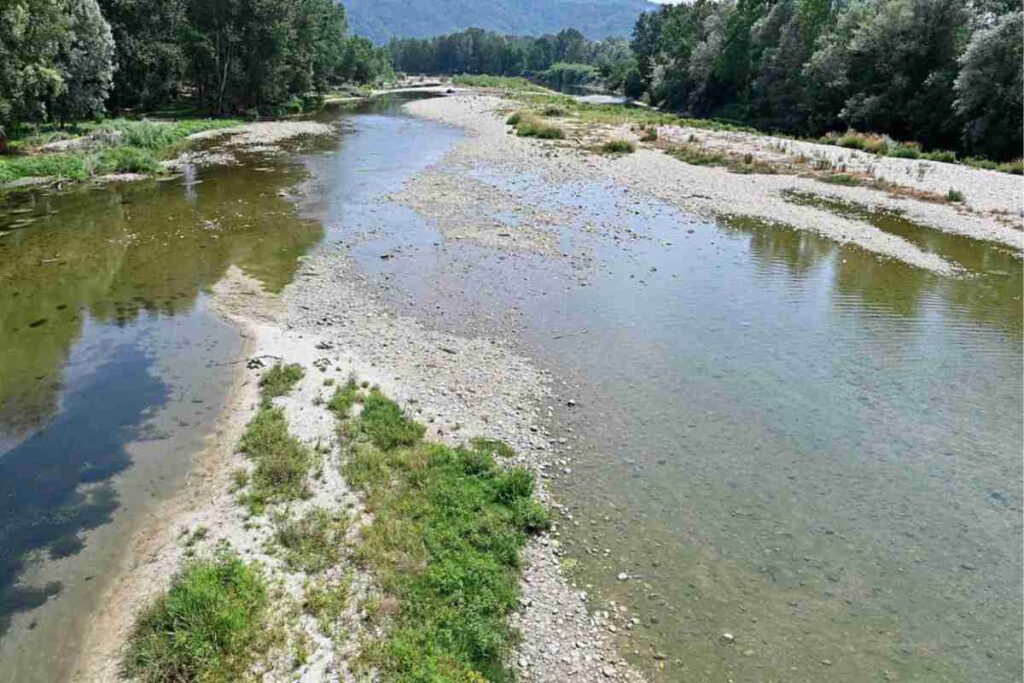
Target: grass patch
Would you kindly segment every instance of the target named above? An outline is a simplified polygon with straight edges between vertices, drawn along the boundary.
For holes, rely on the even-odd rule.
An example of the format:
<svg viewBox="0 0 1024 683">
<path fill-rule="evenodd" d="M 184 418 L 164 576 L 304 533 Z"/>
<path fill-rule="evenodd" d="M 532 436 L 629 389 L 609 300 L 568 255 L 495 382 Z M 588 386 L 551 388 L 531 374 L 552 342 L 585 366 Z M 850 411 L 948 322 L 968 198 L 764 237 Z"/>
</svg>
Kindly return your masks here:
<svg viewBox="0 0 1024 683">
<path fill-rule="evenodd" d="M 974 157 L 970 157 L 960 160 L 962 164 L 975 168 L 990 170 L 1017 175 L 1024 175 L 1024 158 L 1020 158 L 1015 160 L 1000 163 L 991 160 Z"/>
<path fill-rule="evenodd" d="M 93 172 L 92 161 L 84 156 L 79 156 L 68 154 L 48 154 L 35 156 L 8 156 L 0 157 L 0 182 L 9 182 L 28 177 L 50 177 L 62 179 L 83 180 L 89 177 Z"/>
<path fill-rule="evenodd" d="M 268 503 L 299 499 L 309 495 L 308 476 L 316 461 L 315 454 L 290 434 L 285 416 L 281 408 L 264 405 L 248 425 L 239 445 L 239 450 L 243 452 L 256 464 L 249 481 L 249 492 L 243 499 L 249 506 L 252 513 L 258 515 Z"/>
<path fill-rule="evenodd" d="M 400 408 L 377 389 L 372 389 L 366 397 L 361 399 L 362 409 L 359 419 L 351 423 L 348 437 L 355 439 L 366 438 L 378 449 L 389 451 L 400 446 L 412 446 L 419 442 L 425 432 L 424 426 L 406 417 Z"/>
<path fill-rule="evenodd" d="M 830 174 L 819 177 L 819 180 L 826 183 L 845 186 L 858 186 L 862 184 L 862 180 L 858 177 L 850 174 L 839 173 L 837 174 Z"/>
<path fill-rule="evenodd" d="M 921 148 L 919 144 L 915 142 L 909 143 L 897 143 L 889 149 L 888 155 L 897 158 L 916 159 L 921 156 Z"/>
<path fill-rule="evenodd" d="M 505 471 L 496 465 L 492 454 L 508 449 L 494 440 L 477 441 L 468 449 L 421 442 L 423 428 L 402 415 L 398 406 L 374 390 L 363 401 L 362 412 L 343 423 L 343 431 L 349 438 L 348 481 L 363 491 L 374 521 L 364 532 L 357 559 L 377 575 L 384 595 L 372 607 L 373 617 L 387 634 L 364 651 L 363 664 L 377 669 L 384 680 L 406 683 L 425 681 L 513 681 L 513 674 L 504 666 L 516 636 L 508 627 L 507 617 L 518 605 L 519 553 L 529 534 L 548 527 L 546 510 L 532 499 L 534 477 L 524 470 Z"/>
<path fill-rule="evenodd" d="M 505 459 L 512 458 L 515 454 L 514 450 L 508 444 L 501 440 L 481 437 L 477 437 L 470 440 L 471 447 L 475 450 L 488 453 L 493 457 L 497 457 Z"/>
<path fill-rule="evenodd" d="M 316 580 L 307 582 L 304 586 L 302 606 L 303 611 L 316 619 L 319 630 L 324 634 L 330 636 L 336 635 L 341 618 L 348 602 L 350 587 L 349 580 Z"/>
<path fill-rule="evenodd" d="M 657 141 L 659 136 L 657 127 L 653 126 L 649 126 L 643 129 L 640 139 L 643 142 L 653 142 Z"/>
<path fill-rule="evenodd" d="M 757 159 L 751 154 L 736 155 L 710 150 L 696 144 L 685 144 L 666 149 L 668 154 L 688 164 L 706 166 L 722 166 L 734 173 L 745 174 L 774 174 L 779 171 L 771 164 Z"/>
<path fill-rule="evenodd" d="M 122 674 L 145 683 L 164 683 L 174 681 L 230 682 L 244 679 L 257 656 L 268 643 L 269 596 L 266 580 L 257 567 L 245 563 L 235 554 L 221 549 L 213 559 L 192 561 L 173 579 L 170 589 L 140 614 L 132 631 L 122 663 Z"/>
<path fill-rule="evenodd" d="M 359 388 L 354 378 L 349 378 L 345 385 L 336 389 L 334 394 L 326 406 L 340 419 L 348 417 L 352 407 L 354 406 L 358 399 Z"/>
<path fill-rule="evenodd" d="M 946 195 L 946 199 L 950 202 L 955 203 L 961 203 L 965 201 L 965 195 L 960 191 L 950 187 Z"/>
<path fill-rule="evenodd" d="M 609 154 L 630 154 L 634 152 L 636 148 L 633 142 L 622 140 L 612 140 L 601 145 L 600 150 L 602 153 Z"/>
<path fill-rule="evenodd" d="M 348 527 L 348 519 L 341 513 L 331 513 L 322 508 L 314 508 L 298 519 L 283 519 L 278 522 L 274 540 L 284 550 L 283 559 L 290 569 L 303 571 L 309 573 L 320 573 L 340 561 L 345 541 L 345 537 Z"/>
<path fill-rule="evenodd" d="M 932 161 L 946 163 L 957 163 L 957 157 L 955 152 L 947 150 L 936 150 L 930 152 L 922 153 L 920 158 Z"/>
<path fill-rule="evenodd" d="M 708 166 L 712 165 L 717 166 L 725 165 L 727 161 L 727 157 L 723 153 L 715 151 L 710 151 L 704 148 L 693 145 L 682 145 L 668 149 L 666 153 L 684 162 L 693 165 L 697 165 Z"/>
<path fill-rule="evenodd" d="M 547 93 L 551 90 L 535 84 L 522 77 L 514 77 L 461 74 L 453 77 L 452 82 L 457 85 L 468 87 L 501 89 L 515 91 Z"/>
<path fill-rule="evenodd" d="M 304 376 L 304 369 L 299 364 L 290 364 L 286 365 L 278 363 L 268 370 L 259 381 L 261 399 L 266 403 L 274 398 L 287 395 Z"/>
<path fill-rule="evenodd" d="M 179 121 L 135 121 L 124 119 L 115 119 L 102 122 L 83 122 L 58 130 L 40 127 L 29 132 L 12 141 L 10 150 L 17 153 L 0 156 L 0 182 L 8 182 L 29 177 L 38 177 L 74 180 L 85 180 L 94 176 L 112 173 L 132 173 L 155 174 L 162 172 L 161 160 L 174 156 L 179 152 L 188 136 L 195 133 L 238 125 L 240 121 L 233 119 L 187 119 Z M 41 147 L 51 142 L 78 138 L 89 135 L 88 145 L 62 152 L 48 153 L 34 153 Z"/>
<path fill-rule="evenodd" d="M 548 123 L 532 113 L 524 112 L 518 112 L 510 116 L 507 121 L 515 130 L 517 135 L 521 137 L 529 137 L 543 139 L 564 139 L 565 135 L 563 130 L 557 126 Z"/>
</svg>

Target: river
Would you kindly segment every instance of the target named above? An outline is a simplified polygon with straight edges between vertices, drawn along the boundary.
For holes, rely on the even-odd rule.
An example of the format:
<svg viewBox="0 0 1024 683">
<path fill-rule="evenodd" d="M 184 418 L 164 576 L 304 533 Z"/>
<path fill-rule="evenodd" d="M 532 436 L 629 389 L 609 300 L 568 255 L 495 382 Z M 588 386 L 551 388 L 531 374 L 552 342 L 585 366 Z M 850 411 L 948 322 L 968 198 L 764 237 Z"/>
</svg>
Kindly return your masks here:
<svg viewBox="0 0 1024 683">
<path fill-rule="evenodd" d="M 591 586 L 595 609 L 613 599 L 643 616 L 622 644 L 656 678 L 693 681 L 1020 680 L 1022 414 L 1021 260 L 1002 248 L 946 235 L 887 214 L 865 218 L 963 266 L 972 277 L 944 278 L 803 232 L 752 222 L 699 220 L 660 202 L 593 182 L 553 184 L 530 173 L 495 167 L 460 169 L 468 180 L 503 193 L 520 206 L 574 218 L 553 226 L 558 254 L 513 252 L 454 238 L 391 198 L 406 178 L 438 166 L 460 131 L 406 116 L 386 101 L 346 117 L 348 129 L 328 148 L 158 182 L 10 196 L 0 213 L 0 344 L 0 592 L 0 681 L 57 680 L 70 660 L 135 510 L 179 487 L 224 398 L 226 368 L 240 350 L 237 333 L 206 310 L 206 293 L 231 264 L 278 290 L 293 276 L 299 256 L 321 242 L 346 241 L 356 265 L 392 307 L 444 330 L 506 336 L 563 384 L 576 405 L 552 412 L 550 429 L 571 436 L 572 474 L 552 481 L 553 492 L 575 515 L 564 538 L 576 582 Z M 297 206 L 277 192 L 301 182 L 307 197 Z M 492 217 L 515 232 L 518 222 L 503 204 Z"/>
</svg>

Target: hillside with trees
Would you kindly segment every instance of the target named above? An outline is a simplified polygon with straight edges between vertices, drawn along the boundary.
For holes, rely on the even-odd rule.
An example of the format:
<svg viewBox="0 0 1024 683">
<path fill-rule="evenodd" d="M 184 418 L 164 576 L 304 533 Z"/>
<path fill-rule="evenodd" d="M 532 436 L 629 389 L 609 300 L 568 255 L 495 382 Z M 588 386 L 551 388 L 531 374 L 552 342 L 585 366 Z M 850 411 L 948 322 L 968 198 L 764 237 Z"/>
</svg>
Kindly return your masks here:
<svg viewBox="0 0 1024 683">
<path fill-rule="evenodd" d="M 347 0 L 352 31 L 381 45 L 394 37 L 430 37 L 476 27 L 503 34 L 538 36 L 574 27 L 589 38 L 597 40 L 607 37 L 628 37 L 638 14 L 657 7 L 646 0 L 491 0 L 483 2 L 474 0 Z"/>
<path fill-rule="evenodd" d="M 868 0 L 854 3 L 841 0 L 736 0 L 732 2 L 697 0 L 642 15 L 635 26 L 632 44 L 644 90 L 652 104 L 696 117 L 716 117 L 792 134 L 818 136 L 832 130 L 852 128 L 919 143 L 926 149 L 956 149 L 965 154 L 1012 160 L 1022 155 L 1022 117 L 1024 18 L 1019 0 Z"/>
</svg>

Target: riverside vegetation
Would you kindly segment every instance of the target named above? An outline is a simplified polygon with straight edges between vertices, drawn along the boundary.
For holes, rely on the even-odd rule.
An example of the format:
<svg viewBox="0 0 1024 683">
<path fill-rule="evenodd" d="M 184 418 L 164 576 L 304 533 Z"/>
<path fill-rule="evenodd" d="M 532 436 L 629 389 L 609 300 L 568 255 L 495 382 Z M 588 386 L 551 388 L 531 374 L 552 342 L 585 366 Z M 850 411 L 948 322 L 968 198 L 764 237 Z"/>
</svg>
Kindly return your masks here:
<svg viewBox="0 0 1024 683">
<path fill-rule="evenodd" d="M 191 133 L 234 124 L 221 118 L 238 114 L 250 118 L 295 114 L 321 105 L 327 93 L 345 84 L 378 83 L 393 76 L 387 54 L 363 38 L 346 35 L 345 9 L 330 0 L 292 0 L 270 3 L 199 0 L 15 0 L 0 9 L 0 183 L 30 176 L 56 176 L 73 179 L 114 172 L 152 173 Z M 186 119 L 175 122 L 103 121 L 109 112 Z M 89 144 L 68 146 L 57 154 L 43 145 L 86 135 Z"/>
<path fill-rule="evenodd" d="M 275 579 L 256 561 L 244 561 L 224 543 L 206 557 L 188 560 L 165 593 L 139 614 L 122 662 L 122 672 L 141 681 L 195 680 L 224 681 L 244 679 L 270 650 L 281 649 L 289 639 L 287 621 L 304 612 L 316 619 L 323 633 L 340 635 L 336 627 L 350 598 L 348 580 L 330 581 L 323 578 L 328 569 L 350 562 L 371 576 L 376 589 L 363 606 L 381 636 L 366 642 L 355 666 L 375 669 L 393 681 L 512 681 L 505 662 L 516 635 L 506 620 L 518 604 L 520 553 L 528 537 L 549 527 L 547 511 L 533 499 L 534 476 L 523 469 L 502 467 L 498 460 L 512 456 L 509 446 L 495 440 L 475 439 L 468 446 L 454 447 L 422 440 L 425 430 L 375 387 L 360 386 L 354 379 L 337 388 L 325 407 L 337 418 L 345 479 L 361 496 L 370 517 L 353 548 L 345 540 L 350 521 L 345 511 L 314 507 L 295 520 L 278 504 L 303 498 L 313 472 L 311 450 L 289 434 L 287 420 L 274 399 L 288 394 L 304 374 L 300 366 L 278 364 L 266 372 L 260 383 L 261 403 L 238 448 L 269 474 L 236 480 L 253 515 L 271 514 L 277 521 L 273 540 L 288 569 L 306 576 L 301 603 L 296 609 L 275 586 Z M 295 663 L 304 661 L 303 638 L 292 637 Z M 261 505 L 252 507 L 252 497 L 259 496 Z"/>
<path fill-rule="evenodd" d="M 524 77 L 557 88 L 586 85 L 600 86 L 693 119 L 713 119 L 770 132 L 815 139 L 880 154 L 943 161 L 965 160 L 977 167 L 1020 172 L 1024 129 L 1024 13 L 1019 2 L 1004 0 L 868 0 L 852 3 L 823 0 L 733 0 L 673 3 L 638 17 L 628 49 L 622 41 L 590 41 L 574 30 L 530 39 L 472 30 L 435 38 L 392 41 L 390 48 L 395 69 L 413 72 L 492 74 Z"/>
</svg>

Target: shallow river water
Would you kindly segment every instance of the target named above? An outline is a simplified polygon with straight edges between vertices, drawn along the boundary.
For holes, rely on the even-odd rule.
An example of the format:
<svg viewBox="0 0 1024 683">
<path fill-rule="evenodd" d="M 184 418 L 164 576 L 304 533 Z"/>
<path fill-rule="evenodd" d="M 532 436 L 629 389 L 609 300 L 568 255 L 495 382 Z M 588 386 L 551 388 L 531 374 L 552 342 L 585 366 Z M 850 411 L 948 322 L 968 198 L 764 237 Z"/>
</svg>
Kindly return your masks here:
<svg viewBox="0 0 1024 683">
<path fill-rule="evenodd" d="M 572 457 L 571 473 L 549 483 L 575 517 L 566 527 L 567 570 L 591 590 L 596 610 L 615 600 L 640 618 L 622 645 L 650 673 L 669 681 L 1016 681 L 1021 679 L 1021 555 L 1022 407 L 1021 261 L 1000 248 L 946 236 L 889 215 L 862 216 L 966 267 L 971 278 L 939 278 L 803 232 L 739 221 L 709 223 L 608 185 L 560 184 L 498 168 L 473 168 L 464 180 L 502 193 L 520 207 L 566 217 L 555 227 L 556 253 L 495 248 L 446 237 L 444 230 L 390 199 L 407 177 L 439 162 L 461 132 L 406 116 L 386 102 L 354 115 L 334 146 L 287 163 L 256 158 L 244 165 L 164 182 L 7 199 L 0 214 L 0 443 L 0 681 L 59 680 L 42 662 L 39 643 L 57 643 L 58 661 L 69 661 L 104 571 L 134 508 L 178 485 L 223 400 L 225 365 L 239 353 L 237 334 L 205 310 L 205 291 L 233 264 L 278 289 L 290 279 L 298 256 L 318 242 L 346 241 L 358 267 L 397 309 L 454 332 L 509 335 L 559 382 L 550 428 L 568 439 L 559 457 Z M 306 178 L 301 216 L 277 191 Z M 513 235 L 520 221 L 506 203 L 490 217 Z"/>
</svg>

